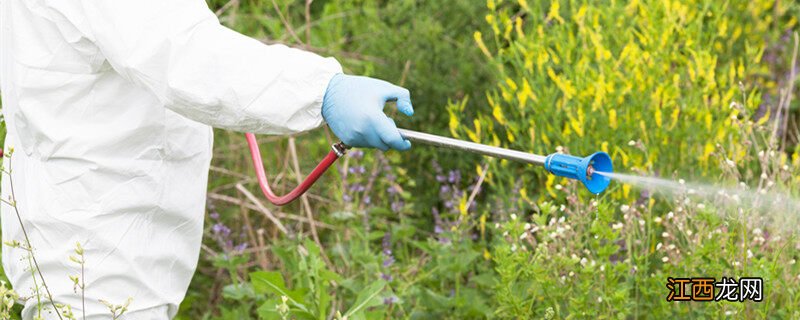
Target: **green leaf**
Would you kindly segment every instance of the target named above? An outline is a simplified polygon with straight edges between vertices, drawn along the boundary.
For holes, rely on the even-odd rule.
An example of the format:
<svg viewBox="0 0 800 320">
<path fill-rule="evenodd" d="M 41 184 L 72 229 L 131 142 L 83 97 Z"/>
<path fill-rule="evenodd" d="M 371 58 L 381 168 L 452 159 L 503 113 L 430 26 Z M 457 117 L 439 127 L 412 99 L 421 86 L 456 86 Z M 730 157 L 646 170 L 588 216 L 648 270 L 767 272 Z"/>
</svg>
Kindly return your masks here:
<svg viewBox="0 0 800 320">
<path fill-rule="evenodd" d="M 271 299 L 261 305 L 257 310 L 258 317 L 262 320 L 276 320 L 281 319 L 280 314 L 278 311 L 277 307 L 280 302 L 276 299 Z"/>
<path fill-rule="evenodd" d="M 367 308 L 381 304 L 379 297 L 380 294 L 386 286 L 386 282 L 383 279 L 373 283 L 365 289 L 361 291 L 357 297 L 355 304 L 343 315 L 347 318 L 351 318 L 355 314 Z"/>
<path fill-rule="evenodd" d="M 280 296 L 287 296 L 292 305 L 305 312 L 308 313 L 308 308 L 302 303 L 303 297 L 301 293 L 297 291 L 291 291 L 286 288 L 282 275 L 278 272 L 257 271 L 250 274 L 251 282 L 256 293 L 266 293 L 270 292 Z"/>
<path fill-rule="evenodd" d="M 248 299 L 253 299 L 256 297 L 252 285 L 247 283 L 242 283 L 237 285 L 233 284 L 226 285 L 223 289 L 223 297 L 227 299 L 242 301 Z"/>
</svg>

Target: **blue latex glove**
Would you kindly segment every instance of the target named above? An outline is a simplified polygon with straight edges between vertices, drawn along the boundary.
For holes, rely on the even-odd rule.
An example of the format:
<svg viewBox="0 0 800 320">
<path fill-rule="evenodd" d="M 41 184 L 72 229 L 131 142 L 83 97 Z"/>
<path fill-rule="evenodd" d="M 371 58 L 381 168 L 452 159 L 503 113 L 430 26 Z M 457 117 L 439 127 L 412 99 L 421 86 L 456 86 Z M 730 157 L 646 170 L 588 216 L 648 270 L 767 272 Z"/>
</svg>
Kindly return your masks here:
<svg viewBox="0 0 800 320">
<path fill-rule="evenodd" d="M 356 147 L 373 147 L 385 151 L 391 148 L 398 150 L 408 150 L 411 146 L 411 142 L 402 138 L 393 120 L 382 111 L 387 101 L 396 101 L 398 110 L 408 116 L 414 115 L 409 90 L 384 81 L 367 77 L 337 74 L 330 81 L 323 99 L 322 112 L 323 117 L 336 136 L 349 146 Z"/>
</svg>

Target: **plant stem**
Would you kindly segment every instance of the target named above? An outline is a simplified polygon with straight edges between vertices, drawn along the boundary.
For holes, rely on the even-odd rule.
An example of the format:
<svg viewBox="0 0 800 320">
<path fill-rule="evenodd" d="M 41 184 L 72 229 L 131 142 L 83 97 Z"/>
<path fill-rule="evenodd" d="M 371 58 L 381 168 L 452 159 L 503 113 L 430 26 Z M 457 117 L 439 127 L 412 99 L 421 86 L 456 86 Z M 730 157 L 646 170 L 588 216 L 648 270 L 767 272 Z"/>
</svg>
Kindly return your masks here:
<svg viewBox="0 0 800 320">
<path fill-rule="evenodd" d="M 85 263 L 85 259 L 82 253 L 81 258 L 81 289 L 82 311 L 82 316 L 83 320 L 87 319 L 86 318 L 86 315 L 85 310 L 86 312 L 85 301 L 85 266 L 84 268 Z"/>
<path fill-rule="evenodd" d="M 33 248 L 29 239 L 29 237 L 22 220 L 21 215 L 18 209 L 13 183 L 10 173 L 11 173 L 11 169 L 9 167 L 9 183 L 12 200 L 14 204 L 12 207 L 14 208 L 17 217 L 27 245 L 29 249 L 30 256 L 37 273 L 38 272 L 42 282 L 42 286 L 43 286 L 50 302 L 55 312 L 60 320 L 64 320 L 63 319 L 55 304 L 50 291 L 46 283 L 37 261 L 33 252 Z"/>
</svg>

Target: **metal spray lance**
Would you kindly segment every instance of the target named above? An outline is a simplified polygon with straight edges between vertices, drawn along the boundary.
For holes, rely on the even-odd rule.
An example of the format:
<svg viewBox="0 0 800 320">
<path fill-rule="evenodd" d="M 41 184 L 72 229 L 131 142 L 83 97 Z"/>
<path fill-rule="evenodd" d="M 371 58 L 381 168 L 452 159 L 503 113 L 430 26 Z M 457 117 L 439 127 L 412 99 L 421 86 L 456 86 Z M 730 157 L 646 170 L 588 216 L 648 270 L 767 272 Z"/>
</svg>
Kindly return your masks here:
<svg viewBox="0 0 800 320">
<path fill-rule="evenodd" d="M 542 166 L 551 174 L 581 181 L 588 190 L 595 194 L 599 194 L 607 188 L 610 182 L 609 178 L 596 172 L 613 172 L 612 160 L 606 152 L 598 152 L 583 158 L 564 154 L 556 153 L 545 156 L 465 141 L 406 129 L 399 129 L 401 136 L 411 141 L 437 147 L 450 149 Z M 332 149 L 328 154 L 297 187 L 284 196 L 276 196 L 269 186 L 255 136 L 251 133 L 247 133 L 246 137 L 250 150 L 258 181 L 262 192 L 269 201 L 276 205 L 284 205 L 293 201 L 307 191 L 336 160 L 344 155 L 349 147 L 340 141 L 332 145 Z"/>
</svg>

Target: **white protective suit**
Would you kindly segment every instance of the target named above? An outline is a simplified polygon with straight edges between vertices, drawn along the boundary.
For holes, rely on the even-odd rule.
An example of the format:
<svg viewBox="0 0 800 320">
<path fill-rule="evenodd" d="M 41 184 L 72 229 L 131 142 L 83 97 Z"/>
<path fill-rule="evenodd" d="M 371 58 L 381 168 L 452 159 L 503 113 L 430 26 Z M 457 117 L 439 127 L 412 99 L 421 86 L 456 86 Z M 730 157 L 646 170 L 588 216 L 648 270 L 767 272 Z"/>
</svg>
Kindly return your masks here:
<svg viewBox="0 0 800 320">
<path fill-rule="evenodd" d="M 174 317 L 196 267 L 201 243 L 207 182 L 213 139 L 211 126 L 267 134 L 286 134 L 312 129 L 322 124 L 321 103 L 329 80 L 342 69 L 336 60 L 279 45 L 265 45 L 222 26 L 203 0 L 0 0 L 2 106 L 8 130 L 4 150 L 15 149 L 14 155 L 3 164 L 11 168 L 15 197 L 42 271 L 56 301 L 81 309 L 80 295 L 75 293 L 69 276 L 79 274 L 79 267 L 68 259 L 78 241 L 85 247 L 86 313 L 89 319 L 109 319 L 111 314 L 97 299 L 119 304 L 133 297 L 126 319 L 165 319 Z M 2 264 L 14 288 L 23 295 L 30 295 L 33 284 L 24 249 L 2 248 Z M 24 240 L 12 206 L 2 204 L 2 240 Z M 34 316 L 36 299 L 27 301 L 23 315 L 26 320 Z M 2 178 L 2 198 L 9 198 L 11 191 L 8 176 Z"/>
</svg>

